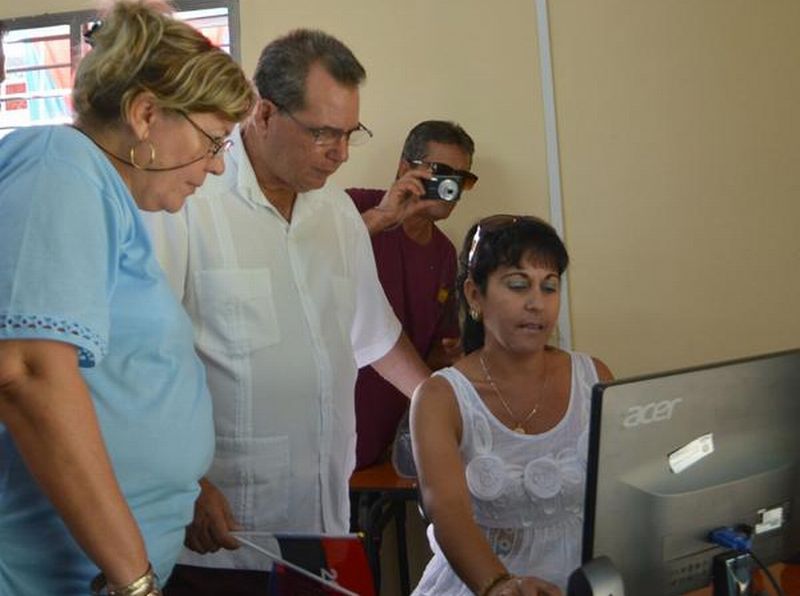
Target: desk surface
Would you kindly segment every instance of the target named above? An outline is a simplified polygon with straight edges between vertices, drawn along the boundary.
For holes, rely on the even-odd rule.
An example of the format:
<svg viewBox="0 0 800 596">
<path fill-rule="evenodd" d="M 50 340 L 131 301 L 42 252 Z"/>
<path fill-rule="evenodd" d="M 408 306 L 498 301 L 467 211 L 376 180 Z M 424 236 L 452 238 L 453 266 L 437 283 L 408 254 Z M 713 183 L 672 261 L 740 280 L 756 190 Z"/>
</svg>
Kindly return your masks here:
<svg viewBox="0 0 800 596">
<path fill-rule="evenodd" d="M 378 491 L 401 490 L 415 490 L 417 486 L 416 479 L 403 478 L 397 475 L 390 460 L 383 463 L 368 467 L 354 472 L 350 479 L 349 486 L 351 491 Z"/>
<path fill-rule="evenodd" d="M 782 575 L 787 566 L 781 563 L 768 566 L 770 571 L 779 585 L 782 584 L 782 588 L 786 596 L 798 596 L 796 580 L 795 577 L 800 574 L 800 566 L 793 565 L 786 575 Z M 765 589 L 768 594 L 774 594 L 773 590 L 766 577 L 756 577 L 756 586 L 760 589 Z M 711 587 L 701 589 L 690 592 L 684 596 L 712 596 L 713 592 Z M 761 574 L 761 571 L 757 571 L 756 574 Z"/>
</svg>

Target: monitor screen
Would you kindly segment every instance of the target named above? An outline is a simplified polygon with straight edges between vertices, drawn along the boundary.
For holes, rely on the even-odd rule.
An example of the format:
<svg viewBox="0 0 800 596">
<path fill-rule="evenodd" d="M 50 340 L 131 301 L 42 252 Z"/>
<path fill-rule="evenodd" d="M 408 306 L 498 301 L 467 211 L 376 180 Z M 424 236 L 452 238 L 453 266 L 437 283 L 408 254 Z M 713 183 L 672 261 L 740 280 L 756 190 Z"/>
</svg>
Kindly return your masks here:
<svg viewBox="0 0 800 596">
<path fill-rule="evenodd" d="M 622 575 L 626 596 L 673 596 L 710 584 L 713 557 L 727 549 L 708 543 L 708 532 L 720 527 L 747 524 L 755 530 L 751 550 L 766 564 L 778 562 L 800 551 L 800 350 L 599 384 L 593 389 L 583 546 L 583 562 L 606 555 Z"/>
</svg>

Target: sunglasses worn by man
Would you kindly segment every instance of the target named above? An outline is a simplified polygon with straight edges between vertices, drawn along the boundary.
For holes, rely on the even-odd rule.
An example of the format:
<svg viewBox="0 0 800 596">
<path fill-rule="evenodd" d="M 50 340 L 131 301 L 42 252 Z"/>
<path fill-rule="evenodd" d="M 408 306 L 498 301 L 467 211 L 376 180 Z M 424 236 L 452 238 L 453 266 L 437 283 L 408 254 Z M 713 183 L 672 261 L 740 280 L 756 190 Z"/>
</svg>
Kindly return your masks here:
<svg viewBox="0 0 800 596">
<path fill-rule="evenodd" d="M 438 162 L 433 162 L 422 160 L 407 160 L 408 163 L 416 167 L 424 167 L 429 169 L 432 174 L 446 176 L 457 176 L 461 177 L 463 190 L 470 190 L 474 187 L 478 180 L 478 176 L 469 171 L 456 169 L 446 164 Z"/>
</svg>

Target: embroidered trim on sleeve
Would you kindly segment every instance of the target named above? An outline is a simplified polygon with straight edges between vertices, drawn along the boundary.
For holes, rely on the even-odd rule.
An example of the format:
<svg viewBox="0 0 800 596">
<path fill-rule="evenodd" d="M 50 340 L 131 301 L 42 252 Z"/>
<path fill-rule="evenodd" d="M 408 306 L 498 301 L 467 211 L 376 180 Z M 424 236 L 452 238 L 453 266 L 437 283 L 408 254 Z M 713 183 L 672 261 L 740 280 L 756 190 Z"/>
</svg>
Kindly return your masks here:
<svg viewBox="0 0 800 596">
<path fill-rule="evenodd" d="M 83 325 L 60 318 L 48 316 L 26 315 L 17 315 L 1 314 L 0 319 L 0 334 L 7 330 L 26 329 L 37 331 L 43 331 L 72 337 L 73 341 L 65 340 L 79 347 L 79 366 L 85 368 L 93 367 L 96 362 L 96 355 L 103 357 L 107 351 L 107 344 L 99 335 Z M 79 338 L 93 345 L 95 349 L 91 350 L 74 341 L 75 338 Z"/>
</svg>

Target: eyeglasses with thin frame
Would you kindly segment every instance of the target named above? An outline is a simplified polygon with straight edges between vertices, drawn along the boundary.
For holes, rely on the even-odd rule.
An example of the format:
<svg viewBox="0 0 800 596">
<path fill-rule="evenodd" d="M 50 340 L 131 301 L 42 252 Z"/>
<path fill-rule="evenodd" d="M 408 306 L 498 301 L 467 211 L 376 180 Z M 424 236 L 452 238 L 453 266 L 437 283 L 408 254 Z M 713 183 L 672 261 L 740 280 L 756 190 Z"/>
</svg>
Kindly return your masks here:
<svg viewBox="0 0 800 596">
<path fill-rule="evenodd" d="M 338 128 L 326 126 L 316 127 L 311 126 L 304 123 L 296 117 L 293 113 L 274 101 L 270 99 L 271 102 L 279 109 L 281 113 L 285 114 L 299 126 L 312 136 L 314 144 L 321 146 L 332 146 L 338 144 L 344 138 L 350 146 L 356 146 L 364 144 L 373 137 L 373 132 L 360 122 L 357 127 L 350 130 L 343 130 Z"/>
<path fill-rule="evenodd" d="M 207 155 L 209 157 L 215 157 L 222 152 L 229 150 L 234 143 L 231 139 L 224 137 L 217 137 L 210 134 L 201 127 L 185 112 L 179 112 L 191 125 L 196 130 L 201 133 L 204 137 L 210 141 L 211 145 L 208 150 Z"/>
<path fill-rule="evenodd" d="M 478 176 L 467 170 L 461 170 L 453 168 L 446 164 L 438 162 L 433 162 L 422 160 L 405 160 L 411 165 L 417 167 L 424 167 L 429 169 L 431 173 L 446 176 L 458 176 L 462 178 L 462 186 L 463 190 L 470 190 L 474 187 L 478 180 Z"/>
<path fill-rule="evenodd" d="M 520 222 L 526 222 L 543 223 L 543 220 L 534 216 L 513 215 L 505 214 L 497 214 L 481 219 L 478 223 L 475 230 L 467 257 L 467 270 L 471 272 L 474 265 L 474 261 L 476 257 L 482 236 L 488 233 L 495 232 Z"/>
</svg>

